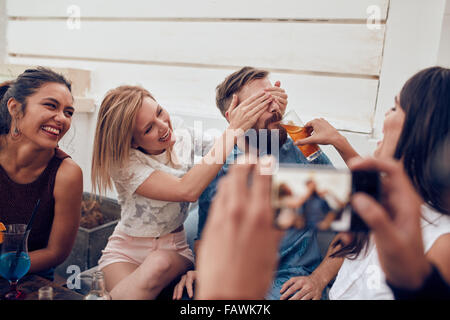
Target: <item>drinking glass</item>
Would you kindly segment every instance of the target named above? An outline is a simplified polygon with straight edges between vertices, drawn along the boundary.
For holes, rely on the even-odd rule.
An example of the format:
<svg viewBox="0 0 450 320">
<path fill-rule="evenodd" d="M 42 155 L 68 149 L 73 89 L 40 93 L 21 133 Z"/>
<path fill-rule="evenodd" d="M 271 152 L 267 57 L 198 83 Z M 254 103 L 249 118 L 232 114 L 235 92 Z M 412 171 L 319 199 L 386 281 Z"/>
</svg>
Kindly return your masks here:
<svg viewBox="0 0 450 320">
<path fill-rule="evenodd" d="M 53 288 L 50 286 L 43 286 L 45 287 L 41 287 L 38 291 L 38 299 L 41 300 L 53 300 L 54 293 L 53 292 Z"/>
<path fill-rule="evenodd" d="M 281 119 L 281 124 L 286 130 L 289 135 L 294 141 L 306 138 L 310 136 L 313 129 L 304 127 L 303 123 L 298 116 L 295 111 L 291 110 L 285 114 L 282 120 Z M 322 152 L 317 144 L 306 144 L 298 147 L 307 160 L 311 162 L 319 156 Z"/>
<path fill-rule="evenodd" d="M 25 292 L 17 290 L 17 283 L 28 271 L 30 267 L 30 259 L 28 253 L 27 242 L 29 233 L 26 229 L 26 224 L 11 224 L 5 226 L 6 230 L 2 231 L 2 240 L 0 254 L 0 275 L 9 281 L 10 287 L 9 292 L 5 294 L 4 299 L 9 300 L 19 300 L 24 299 L 26 295 Z"/>
</svg>

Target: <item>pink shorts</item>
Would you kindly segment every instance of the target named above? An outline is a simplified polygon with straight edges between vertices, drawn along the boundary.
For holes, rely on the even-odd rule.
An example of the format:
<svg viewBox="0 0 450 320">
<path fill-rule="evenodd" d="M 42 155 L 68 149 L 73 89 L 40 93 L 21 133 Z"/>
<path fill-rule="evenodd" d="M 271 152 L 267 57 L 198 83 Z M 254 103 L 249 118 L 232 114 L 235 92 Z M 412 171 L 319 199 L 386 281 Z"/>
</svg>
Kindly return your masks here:
<svg viewBox="0 0 450 320">
<path fill-rule="evenodd" d="M 106 248 L 102 251 L 102 255 L 98 264 L 98 270 L 102 269 L 108 265 L 119 262 L 125 262 L 138 265 L 142 264 L 148 255 L 150 253 L 157 250 L 168 250 L 175 251 L 182 256 L 194 263 L 194 255 L 187 242 L 185 230 L 183 229 L 182 231 L 174 233 L 170 233 L 158 238 L 152 237 L 136 237 L 130 236 L 125 233 L 118 230 L 115 230 L 108 240 Z"/>
</svg>

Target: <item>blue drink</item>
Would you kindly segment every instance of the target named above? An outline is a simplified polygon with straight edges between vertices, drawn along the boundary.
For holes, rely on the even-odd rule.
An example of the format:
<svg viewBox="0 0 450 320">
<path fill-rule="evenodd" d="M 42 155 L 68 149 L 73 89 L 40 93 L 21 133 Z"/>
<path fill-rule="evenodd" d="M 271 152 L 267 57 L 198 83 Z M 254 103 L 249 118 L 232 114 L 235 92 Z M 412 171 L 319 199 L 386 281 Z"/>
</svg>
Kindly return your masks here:
<svg viewBox="0 0 450 320">
<path fill-rule="evenodd" d="M 12 281 L 16 281 L 22 278 L 28 271 L 30 267 L 30 260 L 29 255 L 25 252 L 21 252 L 17 258 L 16 256 L 16 252 L 10 252 L 0 255 L 0 275 L 6 279 Z M 17 260 L 17 264 L 15 268 L 11 270 L 11 265 L 16 258 Z"/>
<path fill-rule="evenodd" d="M 10 286 L 9 292 L 2 297 L 7 300 L 20 300 L 25 298 L 26 294 L 24 291 L 17 290 L 17 284 L 20 278 L 21 278 L 30 270 L 30 258 L 28 254 L 27 240 L 30 232 L 25 224 L 10 224 L 5 226 L 6 230 L 2 232 L 2 237 L 3 241 L 0 247 L 0 275 L 9 280 Z M 18 251 L 21 254 L 17 254 Z"/>
</svg>

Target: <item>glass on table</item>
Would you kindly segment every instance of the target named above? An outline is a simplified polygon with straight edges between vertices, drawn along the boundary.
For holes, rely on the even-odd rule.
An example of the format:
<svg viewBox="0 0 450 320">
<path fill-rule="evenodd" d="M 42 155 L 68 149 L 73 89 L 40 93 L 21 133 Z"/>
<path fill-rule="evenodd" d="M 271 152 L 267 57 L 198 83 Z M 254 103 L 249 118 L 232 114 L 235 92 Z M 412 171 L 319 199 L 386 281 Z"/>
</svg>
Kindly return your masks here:
<svg viewBox="0 0 450 320">
<path fill-rule="evenodd" d="M 0 275 L 9 281 L 10 287 L 9 292 L 7 292 L 3 298 L 7 300 L 20 300 L 25 298 L 25 292 L 17 290 L 17 282 L 29 271 L 30 265 L 30 257 L 29 259 L 27 244 L 29 233 L 26 229 L 26 224 L 10 224 L 5 226 L 5 230 L 0 232 L 2 240 L 0 254 Z"/>
<path fill-rule="evenodd" d="M 291 110 L 286 113 L 281 121 L 282 128 L 285 128 L 290 137 L 295 141 L 309 137 L 314 129 L 305 127 L 303 123 L 298 116 L 295 111 Z M 317 144 L 305 144 L 298 147 L 307 160 L 311 162 L 321 155 L 322 151 Z"/>
<path fill-rule="evenodd" d="M 45 287 L 41 287 L 38 292 L 38 299 L 41 300 L 53 300 L 53 287 L 49 286 L 43 286 Z"/>
<path fill-rule="evenodd" d="M 84 297 L 84 300 L 111 300 L 111 296 L 110 295 L 106 290 L 104 275 L 102 271 L 95 271 L 92 277 L 92 281 L 91 288 L 90 292 Z"/>
</svg>

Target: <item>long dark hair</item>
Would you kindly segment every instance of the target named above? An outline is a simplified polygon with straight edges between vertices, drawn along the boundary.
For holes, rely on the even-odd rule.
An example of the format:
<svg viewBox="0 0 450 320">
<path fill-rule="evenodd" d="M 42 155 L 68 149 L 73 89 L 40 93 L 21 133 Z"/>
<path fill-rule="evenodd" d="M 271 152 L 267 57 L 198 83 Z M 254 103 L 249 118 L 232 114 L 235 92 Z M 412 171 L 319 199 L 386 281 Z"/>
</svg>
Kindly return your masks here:
<svg viewBox="0 0 450 320">
<path fill-rule="evenodd" d="M 439 67 L 433 67 L 421 71 L 407 81 L 400 94 L 400 104 L 405 113 L 405 120 L 394 156 L 397 159 L 402 159 L 404 167 L 416 190 L 427 204 L 441 213 L 450 214 L 442 204 L 439 190 L 435 187 L 431 172 L 432 166 L 432 155 L 436 153 L 437 149 L 444 141 L 449 132 L 450 120 L 450 69 Z"/>
<path fill-rule="evenodd" d="M 393 157 L 402 161 L 406 172 L 411 180 L 416 190 L 427 204 L 437 211 L 444 214 L 450 214 L 441 194 L 442 190 L 436 185 L 433 173 L 433 156 L 436 152 L 438 147 L 443 144 L 449 132 L 450 120 L 450 69 L 439 67 L 431 67 L 418 72 L 405 83 L 400 93 L 400 105 L 405 113 L 405 119 L 400 137 Z M 368 234 L 357 234 L 353 242 L 343 247 L 331 256 L 342 257 L 356 258 L 368 242 Z M 337 246 L 339 242 L 332 245 Z"/>
<path fill-rule="evenodd" d="M 7 107 L 8 99 L 13 98 L 21 104 L 21 112 L 24 113 L 26 109 L 27 98 L 32 95 L 46 83 L 57 83 L 65 85 L 71 93 L 71 83 L 63 76 L 47 68 L 42 67 L 38 67 L 33 69 L 27 69 L 14 80 L 4 82 L 0 84 L 0 135 L 7 135 L 10 131 L 12 118 Z"/>
</svg>

